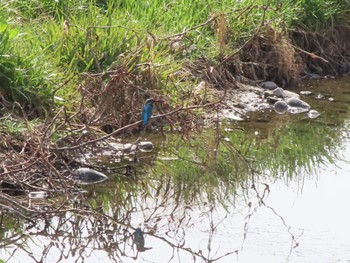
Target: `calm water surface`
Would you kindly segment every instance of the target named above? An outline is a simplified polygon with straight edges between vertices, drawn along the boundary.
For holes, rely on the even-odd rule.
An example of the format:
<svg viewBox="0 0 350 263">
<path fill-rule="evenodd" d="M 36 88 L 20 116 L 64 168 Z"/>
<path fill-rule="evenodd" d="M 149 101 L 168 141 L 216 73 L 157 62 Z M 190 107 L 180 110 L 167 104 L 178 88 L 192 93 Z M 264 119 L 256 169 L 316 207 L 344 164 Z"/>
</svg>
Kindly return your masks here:
<svg viewBox="0 0 350 263">
<path fill-rule="evenodd" d="M 88 192 L 83 200 L 77 200 L 74 209 L 63 214 L 38 221 L 35 226 L 16 220 L 7 219 L 0 243 L 0 258 L 7 262 L 216 262 L 229 262 L 296 262 L 350 262 L 350 215 L 348 205 L 350 198 L 350 148 L 349 125 L 350 79 L 344 78 L 336 81 L 327 80 L 301 88 L 315 93 L 302 97 L 322 115 L 316 119 L 309 119 L 306 114 L 290 115 L 279 115 L 273 112 L 252 113 L 246 121 L 228 124 L 222 131 L 209 130 L 196 139 L 186 141 L 169 135 L 165 140 L 158 140 L 159 146 L 153 154 L 141 156 L 140 161 L 148 165 L 134 166 L 137 180 L 126 179 L 116 176 L 106 183 L 86 188 Z M 144 233 L 146 251 L 137 251 L 133 241 L 133 232 L 140 226 Z M 85 214 L 86 207 L 97 210 L 95 214 Z M 323 95 L 324 99 L 314 99 L 319 94 Z M 109 215 L 109 220 L 100 215 Z"/>
</svg>

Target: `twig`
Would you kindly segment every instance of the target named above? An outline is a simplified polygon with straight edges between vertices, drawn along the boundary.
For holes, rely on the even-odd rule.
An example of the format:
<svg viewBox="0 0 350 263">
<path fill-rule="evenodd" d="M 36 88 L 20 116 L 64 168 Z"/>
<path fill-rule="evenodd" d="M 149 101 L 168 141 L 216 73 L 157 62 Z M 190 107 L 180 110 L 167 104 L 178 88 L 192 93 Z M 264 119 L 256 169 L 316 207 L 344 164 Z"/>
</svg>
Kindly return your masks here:
<svg viewBox="0 0 350 263">
<path fill-rule="evenodd" d="M 9 171 L 4 172 L 0 174 L 0 176 L 4 177 L 2 176 L 6 175 L 16 173 L 29 169 L 30 167 L 37 163 L 39 159 L 36 158 L 34 161 L 27 166 L 23 168 Z"/>
<path fill-rule="evenodd" d="M 312 58 L 315 59 L 319 59 L 326 63 L 329 63 L 329 61 L 315 54 L 304 50 L 296 46 L 292 45 L 292 47 L 308 55 Z"/>
<path fill-rule="evenodd" d="M 191 31 L 192 31 L 198 28 L 203 27 L 207 25 L 218 17 L 220 15 L 215 15 L 217 16 L 212 16 L 206 21 L 198 25 L 196 25 L 188 29 L 176 34 L 168 36 L 161 38 L 158 39 L 160 40 L 166 40 L 176 38 L 184 35 Z"/>
</svg>

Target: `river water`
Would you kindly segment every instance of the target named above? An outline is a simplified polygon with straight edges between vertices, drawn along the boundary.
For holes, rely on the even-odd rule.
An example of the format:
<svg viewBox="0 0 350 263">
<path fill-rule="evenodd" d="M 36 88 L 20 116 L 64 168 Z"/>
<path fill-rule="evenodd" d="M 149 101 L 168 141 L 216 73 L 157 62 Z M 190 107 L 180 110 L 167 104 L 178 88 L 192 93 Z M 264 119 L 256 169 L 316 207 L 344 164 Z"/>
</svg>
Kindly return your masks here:
<svg viewBox="0 0 350 263">
<path fill-rule="evenodd" d="M 230 262 L 291 262 L 295 263 L 310 262 L 350 262 L 350 215 L 347 203 L 350 198 L 350 162 L 349 110 L 350 94 L 350 78 L 315 82 L 299 89 L 313 91 L 302 98 L 321 114 L 317 119 L 309 119 L 307 114 L 291 114 L 279 115 L 271 111 L 251 113 L 242 121 L 225 123 L 224 128 L 207 130 L 184 140 L 181 136 L 168 134 L 165 138 L 154 135 L 146 137 L 157 145 L 153 152 L 138 156 L 139 162 L 133 165 L 134 179 L 114 176 L 104 183 L 86 188 L 84 198 L 75 200 L 73 208 L 61 214 L 37 220 L 35 225 L 9 218 L 5 219 L 0 244 L 0 258 L 7 262 Z M 144 231 L 145 251 L 138 251 L 134 243 L 134 231 L 138 226 Z"/>
</svg>

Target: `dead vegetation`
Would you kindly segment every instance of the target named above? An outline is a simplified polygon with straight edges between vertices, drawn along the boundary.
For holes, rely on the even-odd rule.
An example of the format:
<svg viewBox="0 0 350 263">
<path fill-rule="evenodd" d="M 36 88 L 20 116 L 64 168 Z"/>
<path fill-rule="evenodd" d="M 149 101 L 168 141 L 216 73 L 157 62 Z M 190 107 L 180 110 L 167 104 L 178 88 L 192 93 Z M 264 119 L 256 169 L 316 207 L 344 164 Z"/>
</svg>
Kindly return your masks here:
<svg viewBox="0 0 350 263">
<path fill-rule="evenodd" d="M 291 31 L 291 35 L 292 43 L 298 51 L 298 54 L 303 64 L 303 69 L 315 73 L 323 75 L 337 75 L 349 72 L 350 64 L 350 45 L 349 41 L 350 35 L 350 27 L 344 26 L 335 26 L 323 32 L 307 32 L 299 30 Z"/>
<path fill-rule="evenodd" d="M 278 32 L 268 25 L 263 27 L 264 33 L 263 35 L 254 37 L 245 47 L 241 52 L 240 57 L 241 70 L 247 78 L 259 81 L 268 80 L 273 81 L 282 86 L 292 86 L 298 84 L 300 80 L 300 75 L 302 64 L 298 58 L 296 50 L 293 47 L 287 35 L 283 32 Z"/>
</svg>

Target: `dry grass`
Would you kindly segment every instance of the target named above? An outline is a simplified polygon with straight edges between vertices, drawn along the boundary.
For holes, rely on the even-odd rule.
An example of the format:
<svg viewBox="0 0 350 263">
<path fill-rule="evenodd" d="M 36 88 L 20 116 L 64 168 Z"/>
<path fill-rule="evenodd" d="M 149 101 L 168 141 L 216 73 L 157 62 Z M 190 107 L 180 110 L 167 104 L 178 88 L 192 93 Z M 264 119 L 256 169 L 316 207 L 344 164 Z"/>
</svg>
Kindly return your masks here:
<svg viewBox="0 0 350 263">
<path fill-rule="evenodd" d="M 321 32 L 307 32 L 299 30 L 291 32 L 292 34 L 293 45 L 298 46 L 309 53 L 300 52 L 299 55 L 303 61 L 306 69 L 312 72 L 317 67 L 323 70 L 323 74 L 335 75 L 345 73 L 349 71 L 350 63 L 350 27 L 341 26 L 337 26 Z"/>
<path fill-rule="evenodd" d="M 291 44 L 289 39 L 284 32 L 278 32 L 267 24 L 264 28 L 264 33 L 262 36 L 258 36 L 252 39 L 245 49 L 242 50 L 240 57 L 242 64 L 242 72 L 248 77 L 258 81 L 269 80 L 274 81 L 282 86 L 292 86 L 298 83 L 300 78 L 299 77 L 301 70 L 301 64 L 297 62 L 297 58 L 295 50 Z"/>
</svg>

